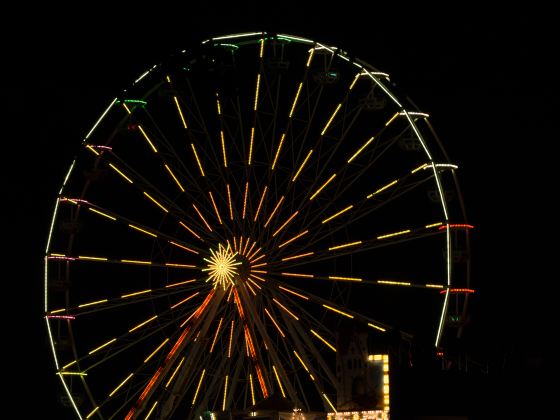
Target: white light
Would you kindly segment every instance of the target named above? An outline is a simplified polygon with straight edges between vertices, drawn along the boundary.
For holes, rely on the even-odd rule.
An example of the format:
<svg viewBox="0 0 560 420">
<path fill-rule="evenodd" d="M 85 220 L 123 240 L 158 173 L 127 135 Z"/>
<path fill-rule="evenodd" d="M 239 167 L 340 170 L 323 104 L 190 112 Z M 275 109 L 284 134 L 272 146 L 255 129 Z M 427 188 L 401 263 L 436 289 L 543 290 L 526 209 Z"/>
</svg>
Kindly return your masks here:
<svg viewBox="0 0 560 420">
<path fill-rule="evenodd" d="M 244 33 L 228 35 L 217 37 L 211 38 L 211 40 L 215 40 L 232 39 L 236 38 L 247 37 L 257 35 L 264 35 L 267 33 L 263 32 L 254 32 L 250 33 Z"/>
<path fill-rule="evenodd" d="M 306 38 L 303 38 L 291 35 L 279 34 L 278 35 L 278 36 L 296 41 L 299 41 L 305 43 L 312 44 L 315 42 L 311 40 Z"/>
<path fill-rule="evenodd" d="M 86 135 L 83 141 L 84 142 L 86 141 L 98 125 L 109 111 L 114 104 L 116 103 L 117 99 L 118 98 L 114 98 L 112 102 L 110 104 L 106 109 L 98 120 Z"/>
<path fill-rule="evenodd" d="M 134 85 L 141 81 L 144 77 L 148 75 L 151 70 L 148 70 L 145 72 L 136 79 L 133 83 L 133 85 Z"/>
</svg>

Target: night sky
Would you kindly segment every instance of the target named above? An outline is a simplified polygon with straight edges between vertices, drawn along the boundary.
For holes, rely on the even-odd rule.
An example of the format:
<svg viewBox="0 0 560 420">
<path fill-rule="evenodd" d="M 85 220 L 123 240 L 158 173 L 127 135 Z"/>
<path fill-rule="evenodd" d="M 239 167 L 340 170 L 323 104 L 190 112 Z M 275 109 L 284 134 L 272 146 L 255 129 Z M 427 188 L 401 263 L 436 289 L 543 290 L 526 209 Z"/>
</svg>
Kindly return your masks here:
<svg viewBox="0 0 560 420">
<path fill-rule="evenodd" d="M 451 415 L 480 411 L 485 405 L 493 405 L 493 412 L 527 410 L 544 400 L 539 382 L 548 368 L 548 355 L 556 329 L 551 322 L 556 309 L 550 303 L 551 287 L 558 278 L 554 260 L 556 214 L 550 203 L 557 193 L 553 177 L 558 129 L 550 129 L 557 110 L 552 101 L 552 71 L 547 64 L 557 53 L 550 34 L 554 33 L 546 11 L 508 10 L 490 14 L 455 6 L 431 12 L 395 7 L 390 11 L 359 9 L 343 1 L 334 6 L 297 7 L 277 1 L 269 13 L 254 5 L 198 10 L 175 15 L 172 10 L 104 19 L 83 18 L 25 21 L 21 31 L 32 35 L 32 41 L 19 40 L 9 65 L 17 74 L 15 80 L 4 80 L 10 98 L 3 103 L 16 112 L 16 119 L 7 122 L 13 137 L 4 136 L 4 143 L 12 144 L 4 158 L 5 182 L 9 185 L 10 199 L 2 201 L 12 221 L 5 243 L 16 237 L 16 249 L 5 252 L 4 268 L 9 270 L 3 281 L 10 284 L 4 323 L 9 328 L 3 341 L 10 379 L 17 397 L 33 405 L 30 410 L 49 414 L 48 418 L 67 419 L 57 400 L 59 389 L 42 319 L 42 260 L 54 199 L 69 164 L 85 133 L 114 96 L 145 70 L 170 53 L 211 36 L 253 30 L 289 33 L 340 46 L 390 75 L 400 91 L 411 97 L 422 111 L 427 112 L 453 162 L 457 164 L 469 222 L 476 226 L 472 233 L 472 286 L 477 290 L 471 305 L 471 321 L 464 340 L 472 358 L 490 367 L 490 376 L 454 380 L 457 392 L 446 389 L 445 383 L 434 379 L 434 391 L 443 397 Z"/>
</svg>

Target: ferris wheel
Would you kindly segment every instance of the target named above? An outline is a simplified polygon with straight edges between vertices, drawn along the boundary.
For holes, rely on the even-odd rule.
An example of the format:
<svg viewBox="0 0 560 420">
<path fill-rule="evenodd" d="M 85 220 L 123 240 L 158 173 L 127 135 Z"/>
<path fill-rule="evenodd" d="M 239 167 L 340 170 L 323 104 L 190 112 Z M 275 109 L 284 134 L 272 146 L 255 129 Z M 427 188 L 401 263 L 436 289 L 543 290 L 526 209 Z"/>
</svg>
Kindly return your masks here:
<svg viewBox="0 0 560 420">
<path fill-rule="evenodd" d="M 468 231 L 455 178 L 456 166 L 449 162 L 424 112 L 392 94 L 388 75 L 336 48 L 301 37 L 261 32 L 216 36 L 149 69 L 108 106 L 86 136 L 57 196 L 45 257 L 45 316 L 58 376 L 79 419 L 197 418 L 205 413 L 248 408 L 274 395 L 287 399 L 303 410 L 337 411 L 337 354 L 344 331 L 359 329 L 375 340 L 394 331 L 405 337 L 422 330 L 440 352 L 454 317 L 462 317 L 468 298 L 468 266 L 456 255 L 468 245 Z"/>
</svg>

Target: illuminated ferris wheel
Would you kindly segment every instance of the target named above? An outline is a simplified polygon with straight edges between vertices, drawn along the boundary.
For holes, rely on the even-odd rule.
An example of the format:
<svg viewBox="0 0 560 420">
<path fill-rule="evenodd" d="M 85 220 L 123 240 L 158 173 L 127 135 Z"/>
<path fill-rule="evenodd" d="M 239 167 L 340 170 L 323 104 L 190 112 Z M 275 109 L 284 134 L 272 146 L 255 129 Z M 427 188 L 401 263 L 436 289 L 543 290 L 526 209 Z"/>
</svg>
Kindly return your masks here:
<svg viewBox="0 0 560 420">
<path fill-rule="evenodd" d="M 108 106 L 83 141 L 83 147 L 72 164 L 57 199 L 45 257 L 45 315 L 57 371 L 72 407 L 81 419 L 197 418 L 205 413 L 247 409 L 272 395 L 292 401 L 298 409 L 335 412 L 337 408 L 337 353 L 345 330 L 361 331 L 376 341 L 392 331 L 406 337 L 419 331 L 432 337 L 438 350 L 449 334 L 447 327 L 463 315 L 468 288 L 468 269 L 457 255 L 468 243 L 469 225 L 465 224 L 454 172 L 429 123 L 428 115 L 390 93 L 388 75 L 338 49 L 304 38 L 260 32 L 212 38 L 149 69 Z M 389 395 L 380 403 L 388 411 Z"/>
</svg>

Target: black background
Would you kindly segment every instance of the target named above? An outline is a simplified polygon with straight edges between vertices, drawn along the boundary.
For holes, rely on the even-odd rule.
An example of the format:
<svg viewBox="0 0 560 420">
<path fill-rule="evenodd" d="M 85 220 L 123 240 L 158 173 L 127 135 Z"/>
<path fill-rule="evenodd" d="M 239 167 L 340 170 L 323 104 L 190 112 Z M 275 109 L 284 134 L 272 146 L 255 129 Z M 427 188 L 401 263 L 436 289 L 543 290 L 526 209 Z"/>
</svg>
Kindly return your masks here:
<svg viewBox="0 0 560 420">
<path fill-rule="evenodd" d="M 472 307 L 472 320 L 466 339 L 471 357 L 490 366 L 490 375 L 454 378 L 449 382 L 435 373 L 413 379 L 407 393 L 419 414 L 479 414 L 488 406 L 496 413 L 542 409 L 546 400 L 543 383 L 556 330 L 552 320 L 556 311 L 551 302 L 557 277 L 555 261 L 557 215 L 552 203 L 557 193 L 555 178 L 558 130 L 553 128 L 557 110 L 553 102 L 553 71 L 550 63 L 557 54 L 552 13 L 536 6 L 492 11 L 460 3 L 428 11 L 421 5 L 412 8 L 404 4 L 382 9 L 376 3 L 324 2 L 310 5 L 275 2 L 220 5 L 154 4 L 140 12 L 133 6 L 125 13 L 97 9 L 93 4 L 83 5 L 82 10 L 32 11 L 14 13 L 13 29 L 3 29 L 6 78 L 4 104 L 10 111 L 5 115 L 3 179 L 8 188 L 2 201 L 6 214 L 4 236 L 4 281 L 9 285 L 3 297 L 4 308 L 6 383 L 17 399 L 15 418 L 37 418 L 68 418 L 57 400 L 60 393 L 42 319 L 42 260 L 55 196 L 79 142 L 113 97 L 144 71 L 170 53 L 211 36 L 257 30 L 290 33 L 339 46 L 391 75 L 392 81 L 429 115 L 453 162 L 457 163 L 470 223 L 474 224 L 472 247 L 474 297 Z"/>
</svg>

